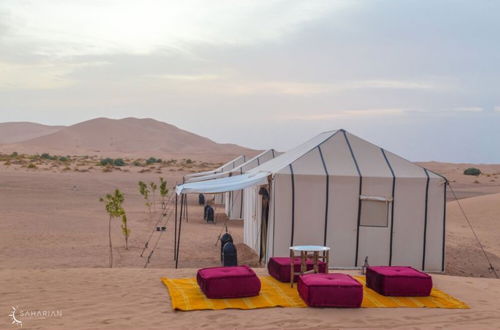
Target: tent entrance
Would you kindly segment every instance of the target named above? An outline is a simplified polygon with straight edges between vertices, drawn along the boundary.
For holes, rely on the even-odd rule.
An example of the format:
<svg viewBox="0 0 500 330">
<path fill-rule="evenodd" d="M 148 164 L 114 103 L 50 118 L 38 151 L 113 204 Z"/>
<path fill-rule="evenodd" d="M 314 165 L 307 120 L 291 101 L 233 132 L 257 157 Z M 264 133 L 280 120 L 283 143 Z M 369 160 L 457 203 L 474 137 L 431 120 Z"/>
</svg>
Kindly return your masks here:
<svg viewBox="0 0 500 330">
<path fill-rule="evenodd" d="M 264 185 L 260 187 L 260 188 L 258 193 L 260 197 L 261 201 L 261 211 L 260 234 L 260 246 L 259 261 L 261 261 L 265 258 L 267 251 L 267 237 L 268 231 L 269 209 L 269 203 L 270 199 L 269 192 L 269 185 Z"/>
<path fill-rule="evenodd" d="M 360 231 L 358 260 L 362 263 L 367 256 L 370 264 L 379 265 L 383 265 L 388 264 L 389 258 L 389 247 L 386 242 L 389 242 L 390 230 L 392 198 L 368 196 L 360 196 L 361 202 L 359 229 Z"/>
</svg>

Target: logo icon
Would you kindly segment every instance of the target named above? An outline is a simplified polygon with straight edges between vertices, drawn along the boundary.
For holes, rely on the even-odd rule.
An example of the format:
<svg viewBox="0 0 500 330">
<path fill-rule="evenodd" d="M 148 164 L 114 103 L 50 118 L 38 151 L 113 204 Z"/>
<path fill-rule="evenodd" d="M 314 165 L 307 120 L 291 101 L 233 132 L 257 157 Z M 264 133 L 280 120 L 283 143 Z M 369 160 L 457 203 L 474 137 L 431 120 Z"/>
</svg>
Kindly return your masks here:
<svg viewBox="0 0 500 330">
<path fill-rule="evenodd" d="M 18 325 L 22 327 L 22 321 L 18 319 L 17 318 L 16 314 L 17 310 L 16 308 L 12 306 L 12 310 L 10 314 L 8 315 L 10 316 L 12 320 L 12 324 L 14 324 Z"/>
</svg>

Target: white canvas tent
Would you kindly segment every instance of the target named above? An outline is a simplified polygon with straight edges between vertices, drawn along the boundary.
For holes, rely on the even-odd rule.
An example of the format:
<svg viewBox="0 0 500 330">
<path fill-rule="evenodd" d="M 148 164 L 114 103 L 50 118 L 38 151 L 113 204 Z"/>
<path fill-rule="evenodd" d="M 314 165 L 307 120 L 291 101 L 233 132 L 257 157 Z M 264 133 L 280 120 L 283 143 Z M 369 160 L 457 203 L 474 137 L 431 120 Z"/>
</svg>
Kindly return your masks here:
<svg viewBox="0 0 500 330">
<path fill-rule="evenodd" d="M 366 256 L 371 265 L 407 265 L 428 271 L 444 271 L 446 179 L 343 130 L 322 133 L 301 145 L 239 176 L 177 186 L 177 193 L 205 191 L 229 191 L 245 189 L 244 218 L 244 242 L 267 259 L 272 256 L 288 256 L 290 245 L 313 244 L 325 245 L 332 248 L 330 267 L 348 268 L 361 266 Z M 263 221 L 261 208 L 262 196 L 258 194 L 260 187 L 267 187 L 270 194 L 268 219 Z"/>
</svg>

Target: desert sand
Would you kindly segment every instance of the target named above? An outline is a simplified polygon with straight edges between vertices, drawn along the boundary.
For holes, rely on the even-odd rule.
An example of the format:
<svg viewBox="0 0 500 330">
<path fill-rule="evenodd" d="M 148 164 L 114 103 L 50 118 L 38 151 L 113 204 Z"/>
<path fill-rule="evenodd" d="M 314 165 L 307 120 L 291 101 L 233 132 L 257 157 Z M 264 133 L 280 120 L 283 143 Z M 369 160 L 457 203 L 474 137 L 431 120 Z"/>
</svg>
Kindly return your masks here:
<svg viewBox="0 0 500 330">
<path fill-rule="evenodd" d="M 500 280 L 480 277 L 494 277 L 456 202 L 449 196 L 447 225 L 446 274 L 434 276 L 436 286 L 470 305 L 471 310 L 403 309 L 373 309 L 351 310 L 277 308 L 247 311 L 230 310 L 220 311 L 172 312 L 167 290 L 160 281 L 160 277 L 175 277 L 194 276 L 197 268 L 218 265 L 220 247 L 216 243 L 226 224 L 237 245 L 239 261 L 254 266 L 261 275 L 266 272 L 258 263 L 257 256 L 242 244 L 242 221 L 227 221 L 220 207 L 216 209 L 218 224 L 206 224 L 201 217 L 202 208 L 196 204 L 196 196 L 190 196 L 188 219 L 183 225 L 179 270 L 174 270 L 172 217 L 159 224 L 167 227 L 165 234 L 153 231 L 159 212 L 150 217 L 137 188 L 137 181 L 158 182 L 160 176 L 167 180 L 171 189 L 186 173 L 204 170 L 229 159 L 228 152 L 217 156 L 213 163 L 179 161 L 175 164 L 131 165 L 118 167 L 97 165 L 98 159 L 106 154 L 92 158 L 73 158 L 68 161 L 23 158 L 21 162 L 0 161 L 0 312 L 0 328 L 11 328 L 9 314 L 12 306 L 27 310 L 62 310 L 62 316 L 43 319 L 25 319 L 24 328 L 199 328 L 293 328 L 306 327 L 329 328 L 353 327 L 454 328 L 500 328 Z M 498 220 L 500 212 L 500 165 L 449 164 L 432 162 L 425 165 L 448 177 L 494 266 L 500 269 L 500 246 Z M 112 270 L 108 268 L 107 216 L 99 198 L 117 187 L 125 193 L 125 206 L 131 231 L 129 250 L 125 249 L 119 221 L 113 220 L 112 235 L 114 247 L 114 262 Z M 463 176 L 463 169 L 472 166 L 479 168 L 485 173 L 478 177 Z M 117 154 L 128 156 L 127 162 L 145 156 L 129 151 Z M 143 258 L 139 256 L 151 232 L 152 238 Z M 147 257 L 158 240 L 158 244 L 146 268 Z M 158 156 L 152 150 L 147 156 Z M 11 151 L 2 147 L 1 152 Z M 30 169 L 29 163 L 37 164 Z M 172 214 L 171 206 L 166 213 Z"/>
<path fill-rule="evenodd" d="M 500 305 L 497 300 L 500 293 L 500 280 L 434 275 L 435 286 L 468 303 L 471 309 L 461 310 L 426 309 L 323 309 L 301 308 L 273 308 L 242 311 L 236 310 L 177 312 L 172 310 L 167 290 L 160 281 L 160 277 L 179 277 L 194 276 L 196 269 L 173 270 L 169 269 L 134 269 L 128 268 L 112 269 L 70 268 L 68 269 L 46 269 L 0 270 L 0 285 L 2 292 L 0 303 L 0 310 L 5 311 L 5 316 L 0 317 L 0 328 L 10 329 L 7 313 L 13 304 L 26 309 L 62 310 L 62 316 L 38 320 L 26 319 L 22 328 L 79 329 L 112 328 L 183 329 L 204 328 L 208 329 L 277 328 L 285 329 L 310 328 L 324 329 L 353 327 L 358 328 L 409 328 L 413 329 L 462 328 L 477 329 L 498 328 L 500 324 Z"/>
<path fill-rule="evenodd" d="M 0 144 L 12 144 L 25 141 L 57 132 L 64 127 L 62 126 L 52 126 L 39 124 L 35 123 L 25 122 L 11 122 L 9 123 L 0 123 Z"/>
</svg>

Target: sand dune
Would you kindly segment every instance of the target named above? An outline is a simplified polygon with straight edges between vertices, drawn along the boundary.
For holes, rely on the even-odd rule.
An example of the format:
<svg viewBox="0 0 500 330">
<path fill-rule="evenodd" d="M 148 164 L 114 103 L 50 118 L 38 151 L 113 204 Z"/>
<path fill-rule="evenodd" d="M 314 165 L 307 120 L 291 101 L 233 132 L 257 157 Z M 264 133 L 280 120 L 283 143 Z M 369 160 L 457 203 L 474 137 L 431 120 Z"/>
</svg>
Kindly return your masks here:
<svg viewBox="0 0 500 330">
<path fill-rule="evenodd" d="M 447 273 L 465 276 L 475 276 L 494 277 L 494 274 L 488 270 L 489 266 L 475 238 L 456 201 L 448 202 L 447 211 L 447 243 L 446 247 L 447 267 Z M 493 265 L 500 276 L 500 241 L 499 237 L 500 229 L 500 194 L 487 195 L 464 199 L 460 200 L 463 210 L 469 219 Z"/>
<path fill-rule="evenodd" d="M 0 123 L 0 144 L 7 144 L 16 143 L 32 139 L 46 135 L 54 133 L 62 129 L 64 126 L 51 126 L 28 122 L 12 122 L 8 123 Z"/>
<path fill-rule="evenodd" d="M 460 199 L 465 198 L 488 194 L 500 193 L 500 164 L 481 164 L 459 163 L 431 162 L 421 162 L 420 165 L 425 167 L 446 177 L 449 181 L 458 198 Z M 482 174 L 478 176 L 463 175 L 464 170 L 471 167 L 474 167 L 480 169 Z M 452 193 L 448 193 L 448 200 L 450 201 L 455 199 Z"/>
<path fill-rule="evenodd" d="M 38 137 L 12 145 L 2 146 L 3 150 L 15 150 L 30 153 L 37 153 L 48 152 L 60 154 L 80 155 L 127 156 L 133 155 L 142 157 L 159 156 L 178 158 L 192 157 L 198 159 L 211 160 L 215 157 L 219 159 L 226 159 L 240 155 L 254 155 L 257 151 L 232 144 L 219 144 L 209 139 L 186 131 L 169 124 L 150 119 L 127 118 L 118 120 L 103 118 L 97 118 L 61 129 L 51 134 Z"/>
</svg>

